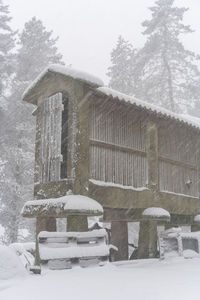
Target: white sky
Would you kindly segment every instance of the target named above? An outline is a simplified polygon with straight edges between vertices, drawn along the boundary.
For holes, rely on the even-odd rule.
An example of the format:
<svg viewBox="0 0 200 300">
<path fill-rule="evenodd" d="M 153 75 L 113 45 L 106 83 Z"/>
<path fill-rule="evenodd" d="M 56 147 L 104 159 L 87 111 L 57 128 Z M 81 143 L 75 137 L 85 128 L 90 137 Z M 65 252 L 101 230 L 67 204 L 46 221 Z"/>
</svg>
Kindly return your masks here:
<svg viewBox="0 0 200 300">
<path fill-rule="evenodd" d="M 107 83 L 106 71 L 109 65 L 110 53 L 116 43 L 119 33 L 126 39 L 133 43 L 135 47 L 143 46 L 144 38 L 141 33 L 142 29 L 141 22 L 150 17 L 150 13 L 147 8 L 153 4 L 155 0 L 3 0 L 4 4 L 10 5 L 10 13 L 13 18 L 12 23 L 14 29 L 22 29 L 26 21 L 35 16 L 43 21 L 43 23 L 48 30 L 53 30 L 55 36 L 58 35 L 59 39 L 58 43 L 59 51 L 63 54 L 65 63 L 70 64 L 74 67 L 91 73 L 103 79 Z M 185 45 L 190 49 L 200 53 L 200 0 L 176 0 L 177 6 L 185 6 L 191 9 L 185 14 L 184 24 L 190 24 L 195 31 L 195 33 L 188 35 L 184 40 Z"/>
</svg>

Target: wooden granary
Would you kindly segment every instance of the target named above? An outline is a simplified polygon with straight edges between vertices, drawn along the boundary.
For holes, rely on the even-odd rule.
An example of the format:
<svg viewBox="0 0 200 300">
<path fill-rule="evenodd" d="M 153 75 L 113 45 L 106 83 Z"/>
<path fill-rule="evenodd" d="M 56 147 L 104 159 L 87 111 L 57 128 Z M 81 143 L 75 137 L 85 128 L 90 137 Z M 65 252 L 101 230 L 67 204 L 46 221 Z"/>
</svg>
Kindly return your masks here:
<svg viewBox="0 0 200 300">
<path fill-rule="evenodd" d="M 145 209 L 151 207 L 159 207 L 168 211 L 171 217 L 170 222 L 167 226 L 188 225 L 194 225 L 194 216 L 200 213 L 200 187 L 199 183 L 200 173 L 200 124 L 197 119 L 192 119 L 187 116 L 179 115 L 142 101 L 135 99 L 103 86 L 103 81 L 88 74 L 60 66 L 49 66 L 37 79 L 24 94 L 23 100 L 33 104 L 37 107 L 33 113 L 36 117 L 35 168 L 35 182 L 34 193 L 35 199 L 46 199 L 64 196 L 71 190 L 74 195 L 81 195 L 91 197 L 100 203 L 104 209 L 104 220 L 111 223 L 111 242 L 119 248 L 116 259 L 126 259 L 128 255 L 128 239 L 127 222 L 140 222 L 140 228 L 138 257 L 154 257 L 156 250 L 156 226 L 163 223 L 162 219 L 157 221 L 143 219 L 142 214 Z M 48 231 L 55 230 L 55 223 L 52 217 L 37 220 L 38 233 L 41 228 Z"/>
</svg>

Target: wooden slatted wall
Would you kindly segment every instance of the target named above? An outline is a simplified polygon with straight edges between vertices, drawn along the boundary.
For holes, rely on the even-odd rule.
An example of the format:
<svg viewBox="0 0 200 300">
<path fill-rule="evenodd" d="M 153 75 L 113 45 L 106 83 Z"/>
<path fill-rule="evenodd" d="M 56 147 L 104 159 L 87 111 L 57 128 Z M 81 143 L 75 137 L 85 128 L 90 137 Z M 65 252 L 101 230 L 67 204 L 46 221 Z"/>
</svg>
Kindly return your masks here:
<svg viewBox="0 0 200 300">
<path fill-rule="evenodd" d="M 195 134 L 188 130 L 184 128 L 179 127 L 172 124 L 164 124 L 166 125 L 159 128 L 159 172 L 160 190 L 183 194 L 197 197 L 199 196 L 198 189 L 198 170 L 197 166 L 198 158 L 198 138 Z"/>
<path fill-rule="evenodd" d="M 41 161 L 40 170 L 40 182 L 44 183 L 52 181 L 58 181 L 60 178 L 60 164 L 62 159 L 61 154 L 61 131 L 62 125 L 61 127 L 62 117 L 62 93 L 58 93 L 45 100 L 42 104 L 42 112 L 41 135 L 41 146 L 40 157 L 41 155 L 40 163 Z"/>
<path fill-rule="evenodd" d="M 91 104 L 90 119 L 90 178 L 98 180 L 120 184 L 127 186 L 140 187 L 146 186 L 147 180 L 147 165 L 145 145 L 145 127 L 143 122 L 138 114 L 125 108 L 122 106 L 117 106 L 113 104 L 104 102 L 100 104 L 94 103 Z"/>
</svg>

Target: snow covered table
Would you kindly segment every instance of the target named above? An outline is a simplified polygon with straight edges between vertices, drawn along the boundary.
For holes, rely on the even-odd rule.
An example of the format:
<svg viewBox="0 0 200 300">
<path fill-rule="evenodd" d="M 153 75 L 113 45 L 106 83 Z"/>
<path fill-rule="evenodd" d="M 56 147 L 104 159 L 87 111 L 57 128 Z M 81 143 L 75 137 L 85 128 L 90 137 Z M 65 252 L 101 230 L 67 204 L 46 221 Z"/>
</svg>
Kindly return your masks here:
<svg viewBox="0 0 200 300">
<path fill-rule="evenodd" d="M 101 205 L 95 200 L 85 196 L 81 195 L 68 195 L 63 197 L 46 199 L 27 201 L 22 210 L 23 217 L 33 218 L 36 217 L 49 217 L 49 216 L 57 218 L 63 218 L 72 215 L 78 216 L 79 215 L 84 216 L 82 215 L 89 216 L 98 216 L 103 214 L 103 209 Z"/>
<path fill-rule="evenodd" d="M 164 221 L 170 221 L 170 215 L 168 211 L 162 208 L 158 207 L 150 207 L 146 209 L 145 209 L 142 214 L 142 215 L 143 220 L 147 220 Z"/>
<path fill-rule="evenodd" d="M 42 232 L 38 235 L 39 247 L 39 252 L 41 263 L 47 263 L 50 269 L 67 269 L 72 267 L 72 264 L 80 263 L 80 266 L 85 267 L 91 264 L 97 264 L 103 261 L 107 261 L 110 254 L 110 249 L 117 250 L 117 248 L 111 245 L 107 245 L 107 234 L 104 228 L 100 230 L 95 230 L 87 232 Z"/>
<path fill-rule="evenodd" d="M 103 214 L 103 207 L 96 201 L 86 196 L 80 195 L 74 195 L 70 194 L 62 197 L 56 198 L 27 201 L 22 209 L 22 213 L 23 217 L 33 218 L 37 218 L 36 227 L 36 236 L 41 231 L 46 229 L 42 223 L 42 219 L 47 218 L 67 218 L 67 230 L 75 232 L 84 231 L 88 231 L 88 225 L 87 216 L 99 216 Z M 40 261 L 38 250 L 38 239 L 36 239 L 36 255 L 35 264 L 39 266 L 39 259 Z M 56 231 L 56 228 L 52 230 Z M 48 229 L 46 230 L 53 231 Z"/>
</svg>

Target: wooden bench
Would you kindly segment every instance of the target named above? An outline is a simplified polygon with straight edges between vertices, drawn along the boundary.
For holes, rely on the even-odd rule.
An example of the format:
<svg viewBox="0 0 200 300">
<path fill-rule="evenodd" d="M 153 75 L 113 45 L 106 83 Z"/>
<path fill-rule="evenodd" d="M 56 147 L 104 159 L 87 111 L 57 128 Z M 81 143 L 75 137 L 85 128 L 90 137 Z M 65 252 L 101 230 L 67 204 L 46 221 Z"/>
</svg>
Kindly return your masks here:
<svg viewBox="0 0 200 300">
<path fill-rule="evenodd" d="M 92 264 L 98 264 L 107 261 L 110 255 L 110 251 L 117 251 L 117 248 L 115 246 L 107 244 L 107 234 L 105 229 L 100 229 L 87 232 L 46 232 L 44 231 L 39 233 L 38 238 L 39 252 L 40 260 L 42 264 L 47 264 L 50 269 L 68 269 L 73 267 L 71 265 L 78 264 L 82 267 L 86 267 Z"/>
</svg>

